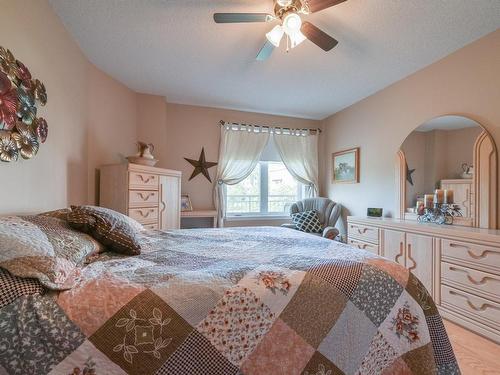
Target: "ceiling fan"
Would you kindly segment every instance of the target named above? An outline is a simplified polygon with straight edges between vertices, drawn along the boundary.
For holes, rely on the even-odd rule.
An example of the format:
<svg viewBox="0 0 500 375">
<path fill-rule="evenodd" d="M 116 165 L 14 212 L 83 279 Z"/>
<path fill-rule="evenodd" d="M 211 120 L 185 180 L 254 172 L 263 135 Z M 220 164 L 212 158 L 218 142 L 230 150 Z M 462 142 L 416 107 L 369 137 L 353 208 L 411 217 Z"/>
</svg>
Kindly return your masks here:
<svg viewBox="0 0 500 375">
<path fill-rule="evenodd" d="M 307 39 L 326 51 L 331 51 L 339 42 L 309 22 L 303 22 L 300 15 L 314 13 L 339 4 L 348 0 L 274 0 L 274 15 L 266 13 L 214 13 L 214 21 L 217 23 L 238 23 L 261 22 L 267 22 L 280 21 L 271 31 L 266 34 L 266 42 L 257 55 L 256 59 L 260 61 L 268 59 L 275 48 L 279 47 L 284 36 L 286 36 L 287 44 L 287 51 L 289 47 L 294 48 Z"/>
</svg>

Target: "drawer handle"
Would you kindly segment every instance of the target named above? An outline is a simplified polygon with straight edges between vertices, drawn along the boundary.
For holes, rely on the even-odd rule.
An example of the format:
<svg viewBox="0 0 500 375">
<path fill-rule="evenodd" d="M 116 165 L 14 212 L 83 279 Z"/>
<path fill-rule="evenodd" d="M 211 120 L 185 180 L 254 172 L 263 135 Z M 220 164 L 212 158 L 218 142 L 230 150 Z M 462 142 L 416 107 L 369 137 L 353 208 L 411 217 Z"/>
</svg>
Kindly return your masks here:
<svg viewBox="0 0 500 375">
<path fill-rule="evenodd" d="M 403 249 L 404 245 L 403 242 L 400 242 L 400 251 L 398 255 L 396 255 L 395 260 L 395 262 L 400 264 L 402 263 L 399 263 L 399 258 L 403 256 L 404 248 Z"/>
<path fill-rule="evenodd" d="M 139 174 L 137 175 L 143 183 L 147 184 L 149 181 L 154 180 L 155 176 L 154 175 L 150 175 L 145 178 L 141 175 Z"/>
<path fill-rule="evenodd" d="M 149 210 L 144 214 L 145 213 L 141 210 L 136 211 L 144 218 L 150 217 L 149 216 L 150 214 L 155 212 L 153 211 L 155 210 L 151 209 Z"/>
<path fill-rule="evenodd" d="M 488 250 L 481 251 L 479 254 L 474 253 L 468 246 L 467 248 L 467 246 L 454 243 L 450 243 L 449 246 L 453 248 L 461 248 L 466 249 L 469 256 L 474 259 L 481 259 L 486 257 L 486 253 L 490 251 Z"/>
<path fill-rule="evenodd" d="M 486 257 L 486 255 L 485 254 L 489 251 L 487 250 L 483 251 L 478 255 L 473 252 L 474 251 L 468 250 L 468 255 L 474 259 L 481 259 Z"/>
<path fill-rule="evenodd" d="M 457 271 L 462 272 L 467 274 L 467 277 L 469 281 L 473 284 L 478 285 L 482 285 L 486 284 L 488 279 L 492 279 L 491 277 L 487 277 L 487 276 L 480 278 L 482 279 L 478 281 L 473 278 L 473 277 L 469 275 L 468 271 L 454 267 L 449 267 L 449 270 L 452 271 Z"/>
<path fill-rule="evenodd" d="M 413 265 L 409 268 L 409 271 L 411 271 L 417 268 L 417 264 L 415 260 L 412 257 L 411 249 L 412 250 L 411 244 L 408 244 L 408 259 L 412 261 Z"/>
<path fill-rule="evenodd" d="M 450 294 L 458 296 L 464 298 L 469 306 L 474 310 L 477 311 L 484 311 L 488 308 L 492 308 L 497 309 L 496 306 L 494 306 L 488 303 L 484 303 L 479 307 L 478 307 L 471 302 L 468 297 L 464 296 L 459 293 L 450 290 L 449 292 Z"/>
<path fill-rule="evenodd" d="M 476 285 L 482 285 L 486 284 L 488 278 L 490 277 L 484 277 L 479 281 L 475 280 L 469 275 L 467 275 L 468 280 L 472 283 Z"/>
<path fill-rule="evenodd" d="M 357 230 L 359 234 L 363 234 L 367 232 L 368 230 L 368 228 L 357 228 Z"/>
<path fill-rule="evenodd" d="M 138 193 L 138 194 L 143 201 L 145 201 L 150 200 L 148 199 L 156 194 L 154 193 L 150 193 L 146 194 L 142 193 Z"/>
<path fill-rule="evenodd" d="M 477 311 L 484 311 L 489 307 L 493 307 L 492 305 L 485 303 L 480 306 L 481 307 L 476 307 L 473 303 L 468 300 L 467 299 L 467 304 L 473 309 Z"/>
</svg>

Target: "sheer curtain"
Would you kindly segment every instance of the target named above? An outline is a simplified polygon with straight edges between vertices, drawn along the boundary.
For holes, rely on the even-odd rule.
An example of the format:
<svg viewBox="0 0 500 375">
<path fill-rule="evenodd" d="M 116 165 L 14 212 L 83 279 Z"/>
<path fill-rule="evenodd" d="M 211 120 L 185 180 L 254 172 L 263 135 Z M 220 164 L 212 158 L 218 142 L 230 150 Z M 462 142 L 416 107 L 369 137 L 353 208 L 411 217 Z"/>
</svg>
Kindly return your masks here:
<svg viewBox="0 0 500 375">
<path fill-rule="evenodd" d="M 305 194 L 309 197 L 316 197 L 319 193 L 318 160 L 318 131 L 314 135 L 308 130 L 291 130 L 284 133 L 276 129 L 273 133 L 274 141 L 283 162 L 290 173 L 296 180 L 306 185 L 307 189 Z"/>
<path fill-rule="evenodd" d="M 235 128 L 232 124 L 225 123 L 221 128 L 221 137 L 217 175 L 216 179 L 217 183 L 214 190 L 214 200 L 216 209 L 218 213 L 217 221 L 219 227 L 223 227 L 223 221 L 226 211 L 225 202 L 225 185 L 234 185 L 242 181 L 250 175 L 259 161 L 262 152 L 269 139 L 270 134 L 266 131 L 262 131 L 260 127 L 248 125 L 239 125 Z"/>
</svg>

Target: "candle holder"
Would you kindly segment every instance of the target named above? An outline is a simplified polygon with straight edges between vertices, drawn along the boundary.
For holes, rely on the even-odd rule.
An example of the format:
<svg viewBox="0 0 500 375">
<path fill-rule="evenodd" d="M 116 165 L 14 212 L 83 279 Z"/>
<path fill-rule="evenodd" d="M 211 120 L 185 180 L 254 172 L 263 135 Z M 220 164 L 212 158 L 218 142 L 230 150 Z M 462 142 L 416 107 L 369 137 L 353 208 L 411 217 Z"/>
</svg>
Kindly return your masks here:
<svg viewBox="0 0 500 375">
<path fill-rule="evenodd" d="M 424 223 L 426 222 L 439 224 L 452 225 L 455 217 L 463 217 L 462 213 L 458 205 L 454 204 L 438 203 L 434 203 L 434 208 L 425 208 L 424 213 L 418 216 L 418 222 Z"/>
</svg>

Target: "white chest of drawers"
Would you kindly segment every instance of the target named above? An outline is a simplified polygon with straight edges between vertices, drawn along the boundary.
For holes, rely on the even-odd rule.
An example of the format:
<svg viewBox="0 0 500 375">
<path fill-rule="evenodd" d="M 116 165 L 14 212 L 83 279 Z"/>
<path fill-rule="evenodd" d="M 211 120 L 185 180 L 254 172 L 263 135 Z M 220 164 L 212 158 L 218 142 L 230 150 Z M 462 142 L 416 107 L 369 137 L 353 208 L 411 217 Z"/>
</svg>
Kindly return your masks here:
<svg viewBox="0 0 500 375">
<path fill-rule="evenodd" d="M 100 168 L 100 205 L 117 211 L 127 215 L 141 223 L 145 227 L 149 229 L 178 229 L 180 225 L 181 172 L 177 171 L 133 164 L 105 165 Z"/>
</svg>

